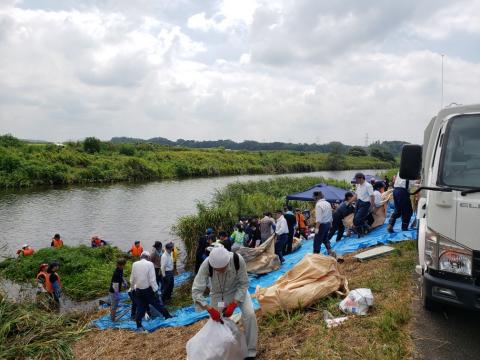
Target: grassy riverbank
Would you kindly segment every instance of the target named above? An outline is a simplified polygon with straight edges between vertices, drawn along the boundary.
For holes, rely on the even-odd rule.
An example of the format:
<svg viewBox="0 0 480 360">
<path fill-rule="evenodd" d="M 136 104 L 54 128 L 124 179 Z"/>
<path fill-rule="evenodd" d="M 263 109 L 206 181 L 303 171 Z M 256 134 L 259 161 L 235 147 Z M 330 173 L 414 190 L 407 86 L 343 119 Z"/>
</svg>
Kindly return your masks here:
<svg viewBox="0 0 480 360">
<path fill-rule="evenodd" d="M 0 359 L 59 359 L 57 360 L 73 359 L 73 354 L 71 344 L 80 339 L 88 330 L 88 321 L 85 316 L 76 314 L 66 315 L 61 315 L 45 311 L 38 308 L 34 303 L 14 303 L 8 302 L 0 293 L 0 317 L 1 321 L 0 332 Z"/>
<path fill-rule="evenodd" d="M 350 184 L 344 181 L 314 177 L 293 178 L 283 177 L 275 179 L 230 184 L 216 194 L 210 205 L 199 203 L 197 207 L 197 214 L 185 216 L 178 219 L 173 231 L 184 241 L 188 263 L 194 261 L 196 245 L 200 236 L 204 234 L 205 230 L 209 227 L 219 230 L 231 231 L 240 218 L 244 216 L 260 216 L 266 211 L 273 211 L 284 206 L 286 194 L 301 191 L 318 183 L 324 183 L 349 189 Z M 305 207 L 308 203 L 301 203 Z"/>
<path fill-rule="evenodd" d="M 116 259 L 125 256 L 119 249 L 112 247 L 91 248 L 86 246 L 71 247 L 65 246 L 59 249 L 51 248 L 40 249 L 33 256 L 21 257 L 17 259 L 8 259 L 0 263 L 0 274 L 6 278 L 21 283 L 32 282 L 38 272 L 39 264 L 57 261 L 60 263 L 60 267 L 59 274 L 61 278 L 63 293 L 74 300 L 88 300 L 95 299 L 108 293 L 112 273 L 116 265 Z M 125 273 L 127 276 L 132 263 L 128 261 Z"/>
<path fill-rule="evenodd" d="M 351 289 L 366 287 L 370 288 L 374 295 L 374 305 L 366 316 L 351 317 L 346 322 L 335 328 L 327 329 L 323 320 L 323 310 L 329 310 L 333 315 L 343 316 L 338 307 L 339 297 L 334 296 L 328 297 L 305 309 L 265 316 L 257 312 L 259 332 L 257 359 L 262 360 L 291 359 L 350 359 L 354 360 L 373 359 L 395 360 L 411 358 L 413 347 L 408 325 L 411 317 L 412 281 L 412 272 L 416 254 L 414 241 L 407 241 L 393 245 L 397 250 L 393 254 L 363 262 L 359 262 L 347 255 L 344 263 L 339 265 L 340 270 L 347 278 Z M 106 360 L 125 359 L 137 359 L 140 353 L 145 359 L 154 359 L 160 347 L 163 357 L 173 360 L 186 359 L 185 343 L 199 331 L 206 321 L 204 320 L 189 326 L 173 328 L 162 328 L 153 333 L 139 335 L 127 330 L 116 330 L 110 329 L 105 331 L 93 330 L 74 345 L 75 359 L 82 360 L 97 358 Z"/>
<path fill-rule="evenodd" d="M 375 169 L 391 168 L 395 164 L 369 156 L 352 156 L 312 152 L 282 151 L 230 151 L 223 149 L 191 149 L 150 144 L 117 144 L 95 140 L 86 143 L 73 142 L 60 146 L 52 144 L 30 144 L 10 136 L 0 136 L 0 188 L 14 188 L 47 185 L 98 183 L 107 183 L 123 181 L 142 181 L 181 178 L 245 174 L 266 174 L 370 168 Z"/>
</svg>

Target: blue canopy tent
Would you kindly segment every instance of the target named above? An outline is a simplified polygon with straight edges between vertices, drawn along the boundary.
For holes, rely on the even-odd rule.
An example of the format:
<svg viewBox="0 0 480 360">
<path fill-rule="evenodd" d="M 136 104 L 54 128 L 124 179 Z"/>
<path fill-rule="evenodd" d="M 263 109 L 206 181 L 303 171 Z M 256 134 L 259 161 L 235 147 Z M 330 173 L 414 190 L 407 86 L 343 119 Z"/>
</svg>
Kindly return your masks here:
<svg viewBox="0 0 480 360">
<path fill-rule="evenodd" d="M 343 189 L 333 186 L 321 183 L 320 183 L 302 192 L 291 194 L 286 196 L 287 204 L 289 200 L 304 201 L 313 201 L 313 193 L 317 191 L 321 191 L 323 193 L 324 197 L 328 202 L 333 203 L 337 203 L 343 201 L 347 190 Z"/>
<path fill-rule="evenodd" d="M 365 175 L 365 180 L 370 183 L 372 179 L 377 180 L 377 181 L 382 179 L 377 176 L 371 175 Z M 356 184 L 356 180 L 354 177 L 351 181 L 352 184 Z"/>
</svg>

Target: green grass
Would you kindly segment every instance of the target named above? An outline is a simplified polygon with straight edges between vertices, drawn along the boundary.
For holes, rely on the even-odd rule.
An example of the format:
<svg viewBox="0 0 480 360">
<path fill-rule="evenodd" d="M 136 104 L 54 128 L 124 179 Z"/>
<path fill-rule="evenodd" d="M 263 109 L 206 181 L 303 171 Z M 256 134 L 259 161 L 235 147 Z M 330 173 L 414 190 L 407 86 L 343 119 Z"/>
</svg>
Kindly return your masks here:
<svg viewBox="0 0 480 360">
<path fill-rule="evenodd" d="M 412 272 L 414 267 L 416 252 L 414 241 L 405 241 L 394 245 L 397 251 L 390 255 L 360 263 L 346 257 L 346 262 L 340 266 L 342 271 L 347 277 L 350 289 L 370 287 L 374 295 L 374 305 L 365 316 L 352 317 L 339 327 L 328 329 L 323 322 L 323 310 L 328 310 L 335 316 L 344 316 L 337 306 L 340 300 L 337 296 L 331 296 L 323 299 L 307 309 L 298 309 L 294 311 L 262 316 L 259 320 L 260 333 L 259 346 L 260 359 L 276 359 L 281 353 L 282 358 L 297 359 L 392 359 L 408 359 L 411 355 L 411 342 L 407 325 L 412 316 L 411 305 Z"/>
<path fill-rule="evenodd" d="M 311 152 L 281 151 L 227 151 L 223 149 L 191 149 L 176 147 L 169 147 L 151 144 L 121 145 L 108 142 L 99 143 L 98 150 L 86 152 L 82 142 L 72 142 L 63 147 L 50 144 L 29 144 L 7 135 L 0 136 L 0 187 L 13 188 L 49 185 L 98 183 L 108 183 L 122 181 L 142 181 L 207 176 L 301 172 L 368 168 L 383 169 L 391 167 L 392 163 L 368 156 L 358 157 Z"/>
<path fill-rule="evenodd" d="M 84 333 L 88 331 L 87 322 L 85 318 L 78 315 L 61 315 L 41 310 L 31 303 L 12 303 L 8 301 L 0 294 L 0 359 L 55 359 L 64 360 L 73 359 L 73 355 L 71 345 L 81 337 Z"/>
<path fill-rule="evenodd" d="M 113 271 L 116 265 L 116 259 L 122 257 L 127 257 L 119 249 L 112 247 L 91 248 L 86 246 L 71 247 L 65 246 L 59 249 L 51 248 L 46 248 L 38 250 L 33 256 L 21 257 L 17 259 L 8 259 L 0 263 L 0 274 L 8 279 L 20 282 L 32 282 L 38 271 L 39 264 L 57 261 L 61 264 L 58 272 L 60 276 L 64 293 L 71 298 L 75 300 L 87 300 L 94 299 L 107 294 L 109 287 Z M 128 275 L 131 264 L 129 261 L 125 270 L 125 276 Z"/>
<path fill-rule="evenodd" d="M 178 219 L 172 231 L 184 241 L 187 257 L 187 263 L 191 263 L 194 259 L 197 241 L 207 228 L 211 227 L 218 231 L 223 230 L 230 232 L 241 217 L 260 216 L 266 211 L 274 211 L 282 208 L 285 203 L 285 196 L 291 193 L 302 191 L 309 187 L 321 182 L 347 189 L 351 186 L 344 181 L 314 177 L 293 178 L 283 177 L 275 179 L 230 184 L 215 195 L 213 201 L 208 205 L 200 202 L 197 206 L 197 214 L 185 216 Z M 311 204 L 303 202 L 297 203 L 293 202 L 292 206 L 311 207 Z"/>
</svg>

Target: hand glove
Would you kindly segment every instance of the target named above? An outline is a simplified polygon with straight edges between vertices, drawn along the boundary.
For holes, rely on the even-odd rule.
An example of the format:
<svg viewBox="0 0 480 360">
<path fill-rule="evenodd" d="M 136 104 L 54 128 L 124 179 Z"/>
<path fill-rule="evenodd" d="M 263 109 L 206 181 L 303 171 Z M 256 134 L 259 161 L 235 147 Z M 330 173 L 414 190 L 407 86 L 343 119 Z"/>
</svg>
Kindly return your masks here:
<svg viewBox="0 0 480 360">
<path fill-rule="evenodd" d="M 215 308 L 211 307 L 207 310 L 212 320 L 219 322 L 221 322 L 221 314 Z"/>
<path fill-rule="evenodd" d="M 237 307 L 237 304 L 234 302 L 232 302 L 224 309 L 223 314 L 226 317 L 231 317 L 234 311 Z"/>
<path fill-rule="evenodd" d="M 319 233 L 319 229 L 317 228 L 315 228 L 315 234 L 318 234 Z"/>
</svg>

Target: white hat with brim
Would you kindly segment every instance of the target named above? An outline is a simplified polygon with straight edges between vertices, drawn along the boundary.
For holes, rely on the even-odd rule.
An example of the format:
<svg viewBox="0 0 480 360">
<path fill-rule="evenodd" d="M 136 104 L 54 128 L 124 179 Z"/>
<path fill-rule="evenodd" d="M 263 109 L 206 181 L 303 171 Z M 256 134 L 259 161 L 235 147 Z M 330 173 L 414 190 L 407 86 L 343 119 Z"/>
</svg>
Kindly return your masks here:
<svg viewBox="0 0 480 360">
<path fill-rule="evenodd" d="M 150 253 L 148 251 L 144 251 L 141 253 L 141 257 L 150 257 Z"/>
<path fill-rule="evenodd" d="M 30 246 L 27 244 L 23 244 L 22 248 L 25 248 Z"/>
<path fill-rule="evenodd" d="M 214 247 L 211 251 L 208 258 L 209 264 L 215 269 L 220 269 L 225 267 L 229 264 L 231 253 L 223 247 Z"/>
</svg>

